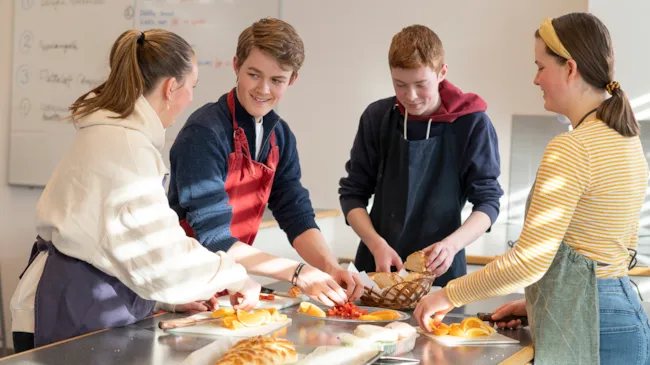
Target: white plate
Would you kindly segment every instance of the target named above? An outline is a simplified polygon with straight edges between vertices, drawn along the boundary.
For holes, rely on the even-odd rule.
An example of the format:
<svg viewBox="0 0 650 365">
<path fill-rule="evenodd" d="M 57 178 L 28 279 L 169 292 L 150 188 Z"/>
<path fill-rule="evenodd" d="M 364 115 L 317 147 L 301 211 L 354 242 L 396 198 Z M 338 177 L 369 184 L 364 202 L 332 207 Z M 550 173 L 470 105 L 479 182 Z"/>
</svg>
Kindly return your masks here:
<svg viewBox="0 0 650 365">
<path fill-rule="evenodd" d="M 223 327 L 220 320 L 202 324 L 166 330 L 166 332 L 179 333 L 187 333 L 232 337 L 250 337 L 258 335 L 265 335 L 276 331 L 290 325 L 293 320 L 289 319 L 284 322 L 275 322 L 265 325 L 257 327 L 246 327 L 241 329 L 233 330 Z M 201 312 L 190 317 L 203 318 L 211 318 L 211 312 Z"/>
<path fill-rule="evenodd" d="M 436 336 L 430 333 L 427 333 L 420 328 L 418 328 L 418 332 L 446 346 L 451 347 L 459 346 L 488 345 L 518 344 L 519 341 L 496 332 L 487 337 L 465 338 L 447 335 L 441 336 Z"/>
<path fill-rule="evenodd" d="M 211 365 L 216 364 L 231 347 L 236 343 L 242 339 L 240 338 L 221 338 L 208 345 L 205 346 L 191 353 L 180 365 Z"/>
<path fill-rule="evenodd" d="M 408 313 L 396 310 L 394 311 L 400 314 L 400 318 L 393 320 L 366 320 L 352 319 L 336 317 L 319 317 L 313 316 L 300 312 L 297 309 L 296 312 L 300 315 L 306 316 L 315 319 L 325 320 L 339 322 L 364 323 L 388 323 L 396 321 L 401 321 L 409 319 L 411 317 Z M 360 309 L 368 310 L 368 314 L 373 314 L 370 312 L 374 312 L 382 310 L 392 310 L 390 309 L 374 307 L 360 306 L 356 306 Z M 321 309 L 326 312 L 330 308 L 320 305 L 316 305 Z"/>
</svg>

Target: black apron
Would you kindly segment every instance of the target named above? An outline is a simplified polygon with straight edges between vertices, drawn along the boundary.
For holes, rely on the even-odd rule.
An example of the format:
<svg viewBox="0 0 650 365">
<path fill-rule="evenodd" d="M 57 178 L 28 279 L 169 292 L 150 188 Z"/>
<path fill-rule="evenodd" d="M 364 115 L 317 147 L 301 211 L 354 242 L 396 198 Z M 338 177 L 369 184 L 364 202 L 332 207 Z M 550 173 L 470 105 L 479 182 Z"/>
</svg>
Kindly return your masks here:
<svg viewBox="0 0 650 365">
<path fill-rule="evenodd" d="M 386 143 L 380 150 L 381 158 L 386 158 L 380 165 L 373 206 L 370 215 L 374 228 L 400 256 L 403 261 L 412 253 L 425 248 L 442 240 L 457 230 L 461 225 L 461 211 L 466 201 L 462 191 L 458 157 L 460 153 L 452 123 L 436 122 L 429 138 L 409 142 L 397 129 L 401 114 L 395 106 L 387 114 L 382 122 L 382 129 L 388 132 Z M 466 274 L 467 270 L 464 248 L 456 254 L 448 271 L 434 281 L 434 285 L 444 286 L 450 281 Z M 362 241 L 357 251 L 355 265 L 361 271 L 372 272 L 376 269 L 373 255 Z"/>
</svg>

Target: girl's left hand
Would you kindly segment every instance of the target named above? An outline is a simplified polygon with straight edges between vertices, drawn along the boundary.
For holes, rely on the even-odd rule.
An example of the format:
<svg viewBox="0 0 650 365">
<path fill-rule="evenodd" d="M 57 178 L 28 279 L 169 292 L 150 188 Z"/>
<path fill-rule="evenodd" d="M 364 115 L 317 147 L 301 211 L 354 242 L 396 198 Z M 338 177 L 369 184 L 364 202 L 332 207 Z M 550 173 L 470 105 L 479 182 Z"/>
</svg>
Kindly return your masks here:
<svg viewBox="0 0 650 365">
<path fill-rule="evenodd" d="M 426 331 L 431 333 L 432 329 L 429 321 L 432 315 L 434 315 L 434 324 L 439 324 L 447 313 L 453 309 L 454 307 L 449 298 L 444 288 L 422 298 L 417 305 L 415 310 L 414 315 L 420 327 Z"/>
</svg>

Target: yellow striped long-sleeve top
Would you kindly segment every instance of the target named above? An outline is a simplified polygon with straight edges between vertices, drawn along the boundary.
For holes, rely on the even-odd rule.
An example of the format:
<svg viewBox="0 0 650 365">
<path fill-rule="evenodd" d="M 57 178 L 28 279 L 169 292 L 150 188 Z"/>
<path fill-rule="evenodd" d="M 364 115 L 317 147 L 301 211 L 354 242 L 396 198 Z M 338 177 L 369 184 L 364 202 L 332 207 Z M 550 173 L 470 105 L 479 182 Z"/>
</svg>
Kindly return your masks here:
<svg viewBox="0 0 650 365">
<path fill-rule="evenodd" d="M 646 192 L 648 177 L 648 167 L 639 137 L 624 137 L 600 120 L 584 121 L 577 129 L 555 137 L 548 145 L 538 171 L 533 194 L 523 228 L 516 245 L 504 255 L 477 271 L 452 281 L 447 285 L 446 290 L 453 305 L 459 306 L 472 302 L 510 293 L 539 281 L 549 268 L 562 241 L 569 245 L 576 252 L 590 259 L 610 265 L 597 267 L 597 278 L 612 278 L 626 275 L 630 257 L 627 248 L 635 248 L 637 243 L 639 218 Z"/>
</svg>

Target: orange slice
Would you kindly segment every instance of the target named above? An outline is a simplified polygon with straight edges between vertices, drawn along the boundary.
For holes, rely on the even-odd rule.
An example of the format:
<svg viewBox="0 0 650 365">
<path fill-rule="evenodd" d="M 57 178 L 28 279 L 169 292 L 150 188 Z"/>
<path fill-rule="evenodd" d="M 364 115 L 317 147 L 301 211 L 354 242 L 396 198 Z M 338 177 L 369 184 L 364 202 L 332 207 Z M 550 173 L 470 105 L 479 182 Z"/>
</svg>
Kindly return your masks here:
<svg viewBox="0 0 650 365">
<path fill-rule="evenodd" d="M 311 303 L 307 302 L 301 302 L 299 306 L 299 307 L 298 311 L 302 313 L 307 313 L 308 308 L 312 305 Z"/>
<path fill-rule="evenodd" d="M 325 318 L 326 317 L 326 313 L 321 309 L 315 305 L 311 303 L 307 302 L 301 302 L 298 311 L 312 316 Z"/>
<path fill-rule="evenodd" d="M 258 310 L 266 311 L 270 314 L 271 318 L 271 321 L 275 321 L 277 317 L 279 314 L 278 310 L 275 308 L 263 308 Z"/>
<path fill-rule="evenodd" d="M 288 316 L 285 314 L 279 314 L 275 317 L 274 321 L 277 322 L 286 322 L 288 320 Z"/>
<path fill-rule="evenodd" d="M 465 337 L 465 331 L 463 331 L 462 327 L 457 323 L 453 323 L 450 327 L 449 335 L 454 336 L 461 337 Z"/>
<path fill-rule="evenodd" d="M 260 310 L 250 313 L 241 310 L 237 310 L 236 315 L 239 322 L 246 327 L 254 327 L 261 326 L 271 321 L 271 316 L 269 312 L 265 310 Z"/>
<path fill-rule="evenodd" d="M 470 317 L 462 320 L 460 324 L 461 327 L 466 333 L 469 329 L 474 328 L 481 328 L 484 326 L 484 322 L 478 318 L 476 317 Z"/>
<path fill-rule="evenodd" d="M 236 316 L 228 316 L 223 318 L 222 322 L 222 326 L 231 330 L 234 330 L 243 329 L 244 327 L 241 322 L 238 321 Z"/>
<path fill-rule="evenodd" d="M 225 317 L 226 316 L 233 315 L 235 311 L 233 310 L 235 309 L 228 307 L 224 307 L 226 308 L 220 308 L 212 312 L 212 317 L 215 318 Z"/>
<path fill-rule="evenodd" d="M 486 329 L 482 328 L 470 328 L 465 332 L 465 336 L 468 338 L 485 337 L 489 336 L 490 332 Z"/>
<path fill-rule="evenodd" d="M 367 315 L 362 315 L 357 318 L 360 320 L 371 321 L 375 321 L 382 320 L 382 318 L 373 314 L 369 314 Z"/>
<path fill-rule="evenodd" d="M 396 320 L 402 317 L 401 316 L 398 312 L 397 312 L 393 310 L 381 310 L 374 312 L 370 313 L 370 315 L 378 317 L 382 320 Z"/>
<path fill-rule="evenodd" d="M 308 310 L 307 314 L 318 317 L 322 317 L 324 318 L 326 317 L 326 313 L 320 308 L 315 305 L 311 305 L 309 309 Z"/>
<path fill-rule="evenodd" d="M 449 326 L 443 323 L 441 323 L 437 326 L 434 326 L 432 323 L 431 326 L 433 329 L 433 334 L 437 336 L 441 336 L 446 335 L 448 334 L 450 330 Z"/>
</svg>

